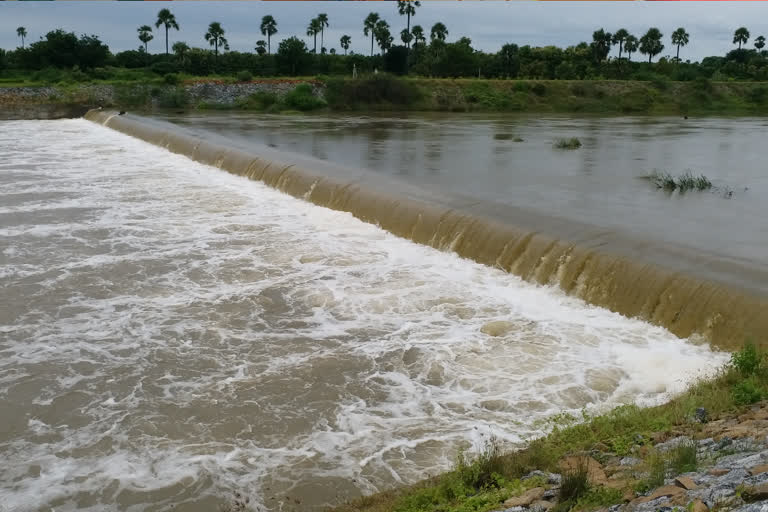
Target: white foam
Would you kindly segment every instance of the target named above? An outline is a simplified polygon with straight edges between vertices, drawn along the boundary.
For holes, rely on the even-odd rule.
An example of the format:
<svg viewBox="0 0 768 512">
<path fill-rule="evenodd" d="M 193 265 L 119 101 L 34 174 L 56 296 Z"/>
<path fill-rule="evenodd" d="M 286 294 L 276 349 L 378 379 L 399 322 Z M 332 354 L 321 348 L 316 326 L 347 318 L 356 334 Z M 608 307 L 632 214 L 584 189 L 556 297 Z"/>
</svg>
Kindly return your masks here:
<svg viewBox="0 0 768 512">
<path fill-rule="evenodd" d="M 399 239 L 346 213 L 323 209 L 82 120 L 3 123 L 0 139 L 1 170 L 27 177 L 0 190 L 0 197 L 23 190 L 40 194 L 0 211 L 0 279 L 9 310 L 0 319 L 0 391 L 27 420 L 9 437 L 0 437 L 0 453 L 13 455 L 14 463 L 0 468 L 0 501 L 15 510 L 34 510 L 57 503 L 56 509 L 71 509 L 79 498 L 99 511 L 122 495 L 140 511 L 144 502 L 173 504 L 208 495 L 227 496 L 236 488 L 272 509 L 290 492 L 302 497 L 307 508 L 333 501 L 312 486 L 337 487 L 343 498 L 358 489 L 367 492 L 447 469 L 462 441 L 479 445 L 492 434 L 509 443 L 537 434 L 536 420 L 565 409 L 601 408 L 631 400 L 652 403 L 664 400 L 702 372 L 713 371 L 726 356 L 676 338 L 662 329 L 587 305 L 552 288 L 529 285 L 512 275 Z M 480 333 L 481 326 L 496 319 L 513 323 L 513 331 L 497 339 Z M 57 194 L 78 194 L 77 205 Z"/>
</svg>

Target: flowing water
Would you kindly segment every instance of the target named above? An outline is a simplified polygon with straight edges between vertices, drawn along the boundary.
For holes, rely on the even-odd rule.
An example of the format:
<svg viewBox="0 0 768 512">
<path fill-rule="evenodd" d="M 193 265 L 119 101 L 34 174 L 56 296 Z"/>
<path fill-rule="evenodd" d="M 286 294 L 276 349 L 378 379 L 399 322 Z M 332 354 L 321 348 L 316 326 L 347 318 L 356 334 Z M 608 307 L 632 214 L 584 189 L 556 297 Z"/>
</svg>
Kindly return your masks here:
<svg viewBox="0 0 768 512">
<path fill-rule="evenodd" d="M 512 444 L 540 432 L 539 421 L 558 411 L 605 407 L 627 401 L 656 402 L 683 388 L 687 381 L 724 363 L 726 355 L 675 337 L 666 330 L 586 304 L 554 287 L 530 285 L 511 274 L 393 236 L 346 213 L 315 206 L 245 178 L 229 174 L 85 120 L 0 122 L 0 455 L 0 509 L 16 511 L 119 510 L 211 510 L 238 491 L 271 510 L 309 510 L 447 469 L 462 442 L 479 446 L 492 434 Z"/>
</svg>

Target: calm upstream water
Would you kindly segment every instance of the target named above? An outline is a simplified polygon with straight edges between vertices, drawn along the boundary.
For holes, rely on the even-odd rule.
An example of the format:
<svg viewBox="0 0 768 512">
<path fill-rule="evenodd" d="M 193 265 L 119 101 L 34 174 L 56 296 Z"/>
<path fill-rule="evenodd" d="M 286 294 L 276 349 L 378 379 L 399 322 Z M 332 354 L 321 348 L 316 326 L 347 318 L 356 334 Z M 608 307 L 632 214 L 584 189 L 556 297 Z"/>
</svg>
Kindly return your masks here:
<svg viewBox="0 0 768 512">
<path fill-rule="evenodd" d="M 402 117 L 344 117 L 259 115 L 210 113 L 160 116 L 198 132 L 215 132 L 231 143 L 268 145 L 279 150 L 299 153 L 356 169 L 364 168 L 460 199 L 463 204 L 484 204 L 489 214 L 514 223 L 518 218 L 503 208 L 508 206 L 593 226 L 600 231 L 617 233 L 655 245 L 648 253 L 649 261 L 685 271 L 699 270 L 705 278 L 721 280 L 768 296 L 768 196 L 768 183 L 763 146 L 768 123 L 764 118 L 555 117 L 551 116 L 407 114 Z M 668 194 L 641 178 L 656 169 L 679 175 L 688 170 L 709 177 L 716 187 L 711 191 Z M 532 226 L 529 218 L 521 227 L 568 238 L 568 230 L 557 233 L 557 222 Z M 575 151 L 553 149 L 555 139 L 578 137 L 584 146 Z M 700 257 L 706 255 L 711 260 L 704 266 Z M 636 246 L 630 249 L 631 258 L 640 249 Z"/>
<path fill-rule="evenodd" d="M 626 401 L 655 402 L 683 388 L 687 381 L 722 364 L 727 356 L 674 337 L 665 330 L 587 305 L 552 288 L 532 286 L 509 274 L 397 238 L 348 214 L 321 208 L 83 120 L 0 122 L 0 455 L 0 509 L 11 511 L 132 510 L 210 511 L 239 491 L 269 510 L 310 510 L 448 469 L 462 443 L 478 446 L 492 434 L 512 444 L 540 432 L 540 421 L 557 411 L 604 407 Z M 424 153 L 394 167 L 417 169 L 427 179 L 458 154 L 432 158 Z M 299 146 L 332 139 L 326 127 L 300 135 L 287 129 L 299 121 L 276 121 Z M 508 322 L 509 333 L 494 337 L 480 331 L 491 321 Z M 587 159 L 588 152 L 549 156 L 550 160 Z M 382 166 L 407 157 L 380 151 Z M 711 201 L 726 208 L 740 203 L 713 197 Z M 380 146 L 403 144 L 414 149 L 416 142 L 388 142 L 384 135 Z M 357 136 L 350 135 L 341 154 L 349 154 Z M 587 173 L 600 159 L 594 156 L 578 172 Z"/>
</svg>

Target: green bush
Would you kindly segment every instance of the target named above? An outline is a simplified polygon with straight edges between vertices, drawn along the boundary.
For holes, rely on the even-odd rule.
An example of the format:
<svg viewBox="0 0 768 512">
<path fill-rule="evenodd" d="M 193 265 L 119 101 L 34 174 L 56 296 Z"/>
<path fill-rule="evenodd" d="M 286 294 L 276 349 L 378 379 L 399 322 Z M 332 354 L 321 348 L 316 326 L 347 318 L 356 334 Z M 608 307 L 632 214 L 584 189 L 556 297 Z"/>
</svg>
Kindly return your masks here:
<svg viewBox="0 0 768 512">
<path fill-rule="evenodd" d="M 55 68 L 49 67 L 33 73 L 31 77 L 33 81 L 38 82 L 50 83 L 54 83 L 58 82 L 62 80 L 64 75 L 62 71 Z"/>
<path fill-rule="evenodd" d="M 543 96 L 546 94 L 547 90 L 546 86 L 541 83 L 537 83 L 532 86 L 531 91 L 538 96 Z"/>
<path fill-rule="evenodd" d="M 749 376 L 757 374 L 763 367 L 764 354 L 759 351 L 753 343 L 747 343 L 742 350 L 739 351 L 732 354 L 730 362 L 730 365 L 738 371 L 742 376 Z"/>
<path fill-rule="evenodd" d="M 180 82 L 180 78 L 178 74 L 172 73 L 167 73 L 169 74 L 164 75 L 163 80 L 165 84 L 170 85 L 176 85 Z"/>
<path fill-rule="evenodd" d="M 733 385 L 732 392 L 734 402 L 738 405 L 747 405 L 756 403 L 763 399 L 766 395 L 765 391 L 763 387 L 755 376 L 752 376 Z"/>
<path fill-rule="evenodd" d="M 326 102 L 314 95 L 312 88 L 309 84 L 300 84 L 293 90 L 286 94 L 283 100 L 286 106 L 302 111 L 308 111 L 326 107 Z"/>
<path fill-rule="evenodd" d="M 576 149 L 581 148 L 582 144 L 578 138 L 574 137 L 569 139 L 559 139 L 554 143 L 554 147 L 558 149 Z"/>
<path fill-rule="evenodd" d="M 681 443 L 671 450 L 670 455 L 670 466 L 675 474 L 681 474 L 696 471 L 698 467 L 697 452 L 697 443 L 694 441 L 686 441 Z"/>
<path fill-rule="evenodd" d="M 455 471 L 463 484 L 477 490 L 489 487 L 495 484 L 496 480 L 495 475 L 497 475 L 502 471 L 501 464 L 501 450 L 498 441 L 492 437 L 485 445 L 478 455 L 474 459 L 470 458 L 462 451 L 459 452 Z"/>
<path fill-rule="evenodd" d="M 237 80 L 240 82 L 249 82 L 253 80 L 253 76 L 250 72 L 246 70 L 241 70 L 243 71 L 238 72 L 236 76 Z"/>
<path fill-rule="evenodd" d="M 269 110 L 278 105 L 279 99 L 275 93 L 264 92 L 260 91 L 252 94 L 245 98 L 241 98 L 236 101 L 236 106 L 239 108 L 251 110 Z"/>
<path fill-rule="evenodd" d="M 187 94 L 183 87 L 178 87 L 171 89 L 167 89 L 161 92 L 161 93 L 157 99 L 158 106 L 166 108 L 181 108 L 187 106 L 189 101 Z"/>
<path fill-rule="evenodd" d="M 420 92 L 409 81 L 385 74 L 378 74 L 356 79 L 341 79 L 337 78 L 328 80 L 325 94 L 329 104 L 336 108 L 353 108 L 359 105 L 386 104 L 400 106 L 406 106 L 412 104 L 420 98 Z"/>
<path fill-rule="evenodd" d="M 150 66 L 150 70 L 155 74 L 164 76 L 170 73 L 178 72 L 177 66 L 175 63 L 167 61 L 159 61 L 161 62 L 156 62 Z"/>
</svg>

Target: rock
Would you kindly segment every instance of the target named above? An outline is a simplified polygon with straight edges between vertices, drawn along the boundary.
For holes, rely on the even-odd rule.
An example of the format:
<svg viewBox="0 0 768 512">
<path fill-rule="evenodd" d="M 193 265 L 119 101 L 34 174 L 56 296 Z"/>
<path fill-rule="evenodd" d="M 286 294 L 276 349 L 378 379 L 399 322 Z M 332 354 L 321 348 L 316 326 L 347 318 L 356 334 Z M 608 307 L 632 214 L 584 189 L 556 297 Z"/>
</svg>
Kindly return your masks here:
<svg viewBox="0 0 768 512">
<path fill-rule="evenodd" d="M 743 496 L 746 502 L 752 502 L 768 500 L 768 483 L 764 483 L 759 485 L 752 487 L 744 491 Z"/>
<path fill-rule="evenodd" d="M 607 477 L 600 463 L 593 458 L 588 456 L 570 456 L 560 459 L 559 466 L 563 472 L 572 472 L 577 470 L 581 467 L 586 468 L 588 479 L 592 484 L 601 485 L 607 481 Z"/>
<path fill-rule="evenodd" d="M 701 423 L 706 423 L 709 421 L 709 417 L 708 412 L 705 408 L 701 407 L 697 408 L 694 415 L 695 419 Z"/>
<path fill-rule="evenodd" d="M 635 499 L 632 503 L 646 503 L 657 499 L 663 497 L 671 497 L 678 496 L 684 493 L 684 489 L 680 487 L 672 485 L 667 485 L 656 489 L 651 495 Z"/>
<path fill-rule="evenodd" d="M 528 507 L 533 502 L 541 500 L 545 492 L 545 488 L 537 487 L 526 491 L 520 496 L 510 498 L 503 503 L 503 506 L 508 507 Z"/>
<path fill-rule="evenodd" d="M 542 512 L 547 511 L 555 506 L 555 504 L 549 501 L 539 500 L 534 502 L 529 506 L 529 510 Z"/>
<path fill-rule="evenodd" d="M 750 475 L 754 476 L 760 474 L 767 472 L 768 472 L 768 464 L 764 464 L 753 467 L 749 471 Z"/>
<path fill-rule="evenodd" d="M 626 479 L 608 479 L 603 485 L 608 488 L 620 490 L 626 489 L 630 487 L 631 481 Z"/>
<path fill-rule="evenodd" d="M 481 327 L 480 331 L 484 334 L 495 337 L 501 336 L 505 335 L 514 329 L 514 325 L 510 322 L 502 321 L 494 321 L 487 323 Z"/>
<path fill-rule="evenodd" d="M 707 506 L 703 501 L 699 499 L 695 499 L 691 503 L 689 508 L 690 512 L 709 512 L 709 508 Z"/>
<path fill-rule="evenodd" d="M 718 477 L 721 476 L 728 474 L 730 471 L 729 469 L 719 468 L 714 468 L 707 471 L 707 474 Z"/>
<path fill-rule="evenodd" d="M 709 438 L 702 439 L 698 441 L 698 445 L 701 447 L 707 447 L 713 445 L 715 442 L 713 438 L 709 437 Z"/>
<path fill-rule="evenodd" d="M 732 509 L 732 512 L 765 512 L 768 508 L 765 504 L 757 503 L 745 505 L 735 509 Z"/>
<path fill-rule="evenodd" d="M 678 436 L 667 441 L 656 445 L 655 448 L 659 451 L 664 452 L 676 448 L 682 444 L 691 442 L 690 438 L 686 436 Z"/>
<path fill-rule="evenodd" d="M 698 487 L 696 483 L 689 477 L 683 476 L 678 476 L 674 481 L 675 485 L 682 488 L 686 490 L 692 490 Z"/>
<path fill-rule="evenodd" d="M 522 512 L 526 510 L 527 509 L 521 506 L 517 506 L 515 507 L 511 507 L 503 510 L 502 512 Z"/>
<path fill-rule="evenodd" d="M 521 478 L 522 482 L 523 481 L 536 477 L 539 477 L 544 479 L 548 479 L 548 473 L 538 470 L 534 470 L 529 473 Z"/>
<path fill-rule="evenodd" d="M 543 500 L 551 500 L 555 498 L 557 494 L 555 490 L 553 489 L 549 489 L 547 490 L 546 490 L 542 497 Z"/>
<path fill-rule="evenodd" d="M 620 461 L 620 465 L 625 466 L 634 466 L 638 465 L 642 463 L 642 460 L 634 457 L 630 457 L 629 456 L 622 458 Z"/>
</svg>

